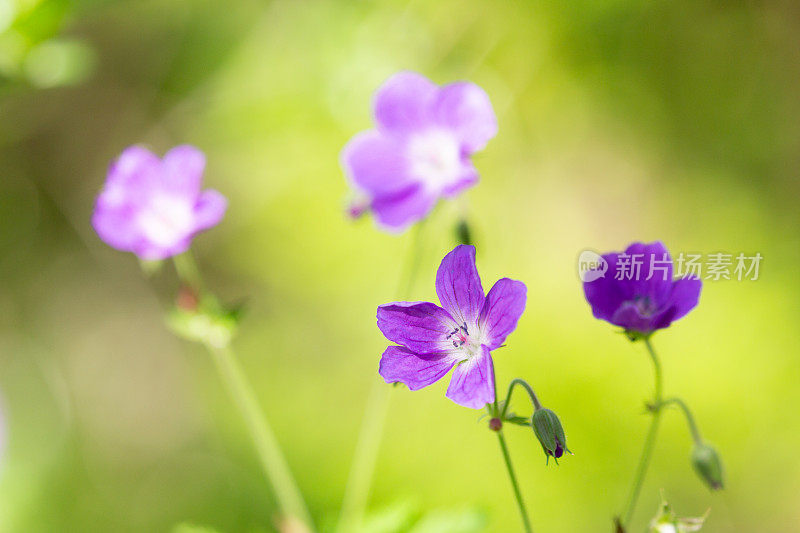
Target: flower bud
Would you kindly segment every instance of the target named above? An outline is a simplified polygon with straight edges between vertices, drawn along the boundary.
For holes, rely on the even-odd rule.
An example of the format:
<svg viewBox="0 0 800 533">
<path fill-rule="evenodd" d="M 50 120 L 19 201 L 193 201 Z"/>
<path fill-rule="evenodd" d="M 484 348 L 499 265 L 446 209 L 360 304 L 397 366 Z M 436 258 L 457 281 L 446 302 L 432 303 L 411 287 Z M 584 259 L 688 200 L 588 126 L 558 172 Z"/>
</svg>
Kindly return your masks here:
<svg viewBox="0 0 800 533">
<path fill-rule="evenodd" d="M 692 454 L 692 463 L 696 472 L 712 490 L 723 489 L 723 470 L 720 458 L 715 449 L 709 445 L 704 443 L 699 443 L 694 446 Z"/>
<path fill-rule="evenodd" d="M 499 418 L 494 417 L 490 419 L 489 424 L 489 429 L 496 432 L 500 431 L 502 428 L 502 422 L 500 418 Z"/>
<path fill-rule="evenodd" d="M 539 408 L 533 413 L 531 425 L 537 438 L 541 444 L 548 459 L 551 455 L 556 460 L 569 450 L 566 446 L 566 439 L 564 431 L 560 421 L 556 414 L 552 410 L 544 408 Z"/>
</svg>

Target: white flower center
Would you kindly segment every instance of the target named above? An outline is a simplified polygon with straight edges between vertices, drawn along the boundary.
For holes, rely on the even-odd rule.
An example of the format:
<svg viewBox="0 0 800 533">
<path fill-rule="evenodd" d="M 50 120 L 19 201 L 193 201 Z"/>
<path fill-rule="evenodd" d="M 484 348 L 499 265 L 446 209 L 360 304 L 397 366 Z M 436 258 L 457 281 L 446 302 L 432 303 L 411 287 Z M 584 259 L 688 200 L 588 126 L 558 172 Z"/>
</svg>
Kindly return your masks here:
<svg viewBox="0 0 800 533">
<path fill-rule="evenodd" d="M 410 161 L 410 171 L 413 176 L 423 181 L 430 190 L 440 192 L 449 185 L 454 184 L 462 174 L 462 165 L 459 142 L 452 134 L 444 130 L 433 129 L 414 135 L 409 141 L 407 149 L 407 155 Z"/>
<path fill-rule="evenodd" d="M 142 231 L 149 241 L 159 246 L 171 246 L 190 235 L 193 229 L 194 219 L 192 205 L 188 199 L 164 194 L 157 194 L 150 199 L 147 206 L 142 209 L 138 216 L 138 223 Z"/>
<path fill-rule="evenodd" d="M 455 352 L 461 356 L 464 361 L 472 358 L 480 353 L 480 346 L 485 343 L 483 338 L 483 334 L 476 324 L 469 325 L 465 323 L 456 327 L 447 335 L 447 339 L 452 345 Z"/>
</svg>

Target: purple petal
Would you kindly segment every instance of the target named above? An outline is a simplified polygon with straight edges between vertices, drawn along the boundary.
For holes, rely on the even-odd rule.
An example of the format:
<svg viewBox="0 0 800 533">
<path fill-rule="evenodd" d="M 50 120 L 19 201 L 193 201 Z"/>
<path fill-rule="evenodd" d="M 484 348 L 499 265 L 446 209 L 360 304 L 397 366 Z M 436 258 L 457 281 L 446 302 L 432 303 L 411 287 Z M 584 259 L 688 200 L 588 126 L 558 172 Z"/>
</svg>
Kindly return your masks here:
<svg viewBox="0 0 800 533">
<path fill-rule="evenodd" d="M 494 385 L 494 374 L 493 363 L 488 346 L 482 345 L 480 353 L 456 367 L 453 373 L 446 395 L 450 399 L 462 406 L 475 409 L 483 408 L 487 404 L 493 402 L 495 398 Z"/>
<path fill-rule="evenodd" d="M 225 214 L 227 207 L 227 198 L 217 191 L 209 189 L 201 193 L 194 208 L 195 222 L 196 231 L 200 231 L 208 229 L 218 224 Z"/>
<path fill-rule="evenodd" d="M 663 328 L 669 326 L 672 322 L 681 318 L 690 312 L 693 308 L 697 306 L 702 288 L 702 281 L 693 275 L 674 281 L 671 293 L 663 311 L 658 316 L 654 317 L 654 324 L 656 328 Z"/>
<path fill-rule="evenodd" d="M 438 86 L 420 74 L 412 72 L 401 72 L 394 75 L 381 86 L 376 93 L 374 103 L 374 112 L 376 121 L 380 127 L 393 133 L 403 134 L 423 127 L 429 123 L 431 106 L 439 90 Z"/>
<path fill-rule="evenodd" d="M 453 184 L 449 185 L 443 189 L 442 194 L 446 197 L 451 198 L 456 196 L 466 189 L 476 184 L 479 180 L 479 176 L 478 172 L 468 159 L 462 162 L 463 170 L 461 175 Z"/>
<path fill-rule="evenodd" d="M 394 383 L 399 382 L 405 384 L 411 390 L 417 390 L 427 386 L 442 378 L 454 365 L 456 361 L 452 356 L 445 354 L 438 354 L 418 355 L 403 347 L 395 346 L 389 346 L 384 352 L 380 362 L 379 373 L 387 383 Z"/>
<path fill-rule="evenodd" d="M 446 311 L 433 303 L 425 302 L 398 302 L 379 306 L 376 314 L 378 327 L 388 340 L 402 345 L 418 354 L 426 354 L 446 351 L 452 347 L 447 335 L 457 327 L 454 321 Z"/>
<path fill-rule="evenodd" d="M 162 165 L 164 185 L 167 190 L 180 194 L 194 195 L 199 193 L 201 187 L 202 177 L 206 163 L 206 158 L 202 151 L 190 145 L 183 145 L 172 148 L 164 157 Z"/>
<path fill-rule="evenodd" d="M 642 315 L 637 305 L 631 302 L 626 302 L 616 311 L 610 320 L 611 323 L 629 330 L 636 331 L 646 334 L 654 330 L 653 317 L 646 316 Z"/>
<path fill-rule="evenodd" d="M 527 290 L 524 283 L 506 278 L 502 278 L 496 282 L 487 295 L 480 316 L 480 323 L 489 349 L 495 349 L 504 343 L 506 338 L 516 327 L 519 319 L 525 308 Z"/>
<path fill-rule="evenodd" d="M 92 216 L 92 225 L 100 238 L 107 244 L 119 250 L 126 251 L 132 251 L 134 246 L 141 238 L 141 233 L 134 221 L 131 208 L 111 206 L 105 205 L 102 194 L 98 199 L 96 207 Z"/>
<path fill-rule="evenodd" d="M 623 280 L 623 285 L 628 292 L 628 298 L 639 297 L 647 297 L 651 299 L 654 307 L 659 308 L 666 302 L 672 289 L 673 271 L 672 259 L 665 245 L 659 241 L 647 244 L 638 242 L 631 244 L 625 251 L 630 256 L 638 255 L 637 261 L 641 261 L 641 268 L 638 279 Z M 612 277 L 616 275 L 616 271 L 608 270 Z"/>
<path fill-rule="evenodd" d="M 483 89 L 472 83 L 466 82 L 456 82 L 443 87 L 439 92 L 433 106 L 437 123 L 444 125 L 457 132 L 465 149 L 470 153 L 483 149 L 486 145 L 497 133 L 497 120 L 488 96 Z"/>
<path fill-rule="evenodd" d="M 484 293 L 475 263 L 475 248 L 470 245 L 459 245 L 444 257 L 437 272 L 436 281 L 436 292 L 442 305 L 459 324 L 471 325 L 475 323 L 479 315 L 484 302 Z"/>
<path fill-rule="evenodd" d="M 408 187 L 411 182 L 407 173 L 407 163 L 403 154 L 404 149 L 401 143 L 375 130 L 369 130 L 358 134 L 351 139 L 342 151 L 341 161 L 345 171 L 350 180 L 359 188 L 371 196 L 385 195 L 395 193 Z"/>
<path fill-rule="evenodd" d="M 615 280 L 619 253 L 612 253 L 601 256 L 608 264 L 608 268 L 604 276 L 595 280 L 583 283 L 584 294 L 592 309 L 594 318 L 611 321 L 615 313 L 624 302 L 630 298 L 625 281 Z"/>
<path fill-rule="evenodd" d="M 436 203 L 437 197 L 424 187 L 420 185 L 413 185 L 396 194 L 376 197 L 372 202 L 371 207 L 377 221 L 380 225 L 390 231 L 399 232 L 426 216 Z"/>
</svg>

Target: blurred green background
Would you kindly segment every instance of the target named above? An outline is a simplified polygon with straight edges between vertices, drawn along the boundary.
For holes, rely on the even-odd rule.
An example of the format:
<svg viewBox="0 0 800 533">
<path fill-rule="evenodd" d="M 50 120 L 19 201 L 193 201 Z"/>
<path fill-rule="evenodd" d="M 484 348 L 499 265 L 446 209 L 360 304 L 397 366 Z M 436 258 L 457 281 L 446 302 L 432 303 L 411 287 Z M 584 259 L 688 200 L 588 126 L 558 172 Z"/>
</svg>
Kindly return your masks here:
<svg viewBox="0 0 800 533">
<path fill-rule="evenodd" d="M 519 427 L 506 432 L 535 528 L 545 532 L 608 531 L 625 498 L 648 422 L 642 403 L 652 393 L 652 373 L 646 352 L 591 316 L 574 267 L 581 249 L 619 250 L 632 240 L 663 240 L 672 251 L 763 254 L 760 280 L 706 282 L 698 309 L 653 340 L 664 364 L 666 393 L 682 395 L 693 408 L 704 436 L 718 447 L 727 467 L 727 489 L 713 495 L 696 478 L 689 465 L 690 439 L 677 411 L 666 415 L 633 530 L 640 531 L 657 509 L 661 488 L 680 515 L 700 515 L 710 508 L 706 531 L 800 532 L 798 300 L 800 252 L 800 9 L 795 1 L 729 2 L 688 0 L 359 2 L 302 0 L 277 2 L 0 0 L 0 381 L 6 438 L 0 485 L 0 530 L 11 532 L 68 531 L 166 531 L 185 521 L 232 531 L 270 531 L 274 505 L 243 426 L 203 349 L 175 338 L 164 326 L 161 313 L 178 286 L 170 267 L 148 282 L 134 256 L 107 248 L 88 223 L 107 165 L 128 144 L 143 143 L 162 153 L 177 143 L 194 143 L 208 154 L 206 183 L 229 196 L 230 209 L 222 225 L 197 239 L 194 250 L 210 285 L 227 302 L 247 301 L 247 313 L 235 345 L 318 522 L 330 526 L 336 519 L 363 412 L 385 342 L 375 325 L 375 306 L 393 300 L 413 238 L 380 233 L 368 218 L 352 223 L 342 214 L 347 192 L 337 156 L 350 136 L 371 126 L 370 96 L 385 78 L 401 68 L 420 71 L 440 83 L 467 78 L 487 89 L 499 118 L 499 135 L 475 159 L 483 181 L 466 195 L 484 286 L 505 275 L 525 281 L 530 291 L 527 312 L 494 363 L 501 388 L 516 375 L 532 381 L 545 404 L 560 413 L 574 456 L 549 467 L 531 433 Z M 392 390 L 388 422 L 369 505 L 373 511 L 398 504 L 426 510 L 475 509 L 486 514 L 487 531 L 516 531 L 520 526 L 497 445 L 478 414 L 444 399 L 446 380 L 423 391 Z M 420 272 L 409 299 L 432 300 L 435 268 L 454 243 L 453 226 L 461 206 L 442 204 L 424 227 Z"/>
</svg>

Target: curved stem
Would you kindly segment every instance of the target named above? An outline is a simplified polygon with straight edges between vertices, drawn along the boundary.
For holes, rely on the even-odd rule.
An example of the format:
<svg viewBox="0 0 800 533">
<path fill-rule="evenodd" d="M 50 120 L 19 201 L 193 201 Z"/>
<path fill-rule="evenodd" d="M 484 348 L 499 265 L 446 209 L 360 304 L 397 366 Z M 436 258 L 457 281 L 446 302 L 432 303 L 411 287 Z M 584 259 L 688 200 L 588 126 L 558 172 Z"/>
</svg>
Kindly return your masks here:
<svg viewBox="0 0 800 533">
<path fill-rule="evenodd" d="M 339 519 L 335 531 L 342 533 L 348 533 L 357 528 L 365 512 L 369 492 L 380 448 L 381 439 L 388 411 L 391 388 L 380 380 L 374 380 L 357 440 L 353 461 L 345 488 Z M 412 290 L 418 271 L 421 257 L 423 220 L 416 225 L 414 239 L 410 249 L 407 271 L 400 279 L 398 286 L 399 298 L 406 297 Z"/>
<path fill-rule="evenodd" d="M 659 360 L 650 342 L 649 338 L 645 338 L 644 341 L 654 366 L 655 391 L 652 409 L 652 421 L 647 435 L 631 489 L 629 497 L 622 515 L 623 519 L 622 522 L 623 526 L 627 526 L 633 516 L 636 504 L 642 487 L 652 454 L 656 439 L 662 406 L 662 374 Z"/>
<path fill-rule="evenodd" d="M 519 385 L 526 389 L 533 405 L 535 410 L 541 409 L 542 406 L 532 387 L 524 380 L 520 378 L 515 378 L 510 382 L 506 398 L 500 416 L 501 420 L 504 420 L 507 412 L 514 386 Z"/>
<path fill-rule="evenodd" d="M 523 524 L 526 533 L 532 533 L 530 522 L 521 494 L 504 437 L 502 429 L 496 433 L 497 434 L 502 453 L 503 455 L 518 507 Z"/>
<path fill-rule="evenodd" d="M 280 447 L 270 426 L 259 405 L 253 390 L 249 384 L 235 355 L 229 346 L 218 347 L 206 345 L 213 357 L 219 372 L 228 391 L 240 411 L 255 445 L 261 465 L 272 487 L 285 518 L 290 518 L 302 521 L 306 527 L 312 527 L 312 521 L 299 489 L 281 452 Z"/>
<path fill-rule="evenodd" d="M 695 443 L 699 444 L 702 443 L 702 438 L 695 420 L 690 410 L 685 402 L 681 398 L 675 397 L 665 399 L 661 403 L 662 407 L 672 403 L 678 405 L 684 413 L 690 432 Z"/>
</svg>

